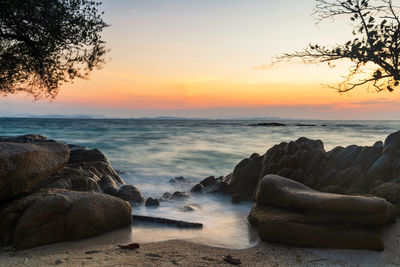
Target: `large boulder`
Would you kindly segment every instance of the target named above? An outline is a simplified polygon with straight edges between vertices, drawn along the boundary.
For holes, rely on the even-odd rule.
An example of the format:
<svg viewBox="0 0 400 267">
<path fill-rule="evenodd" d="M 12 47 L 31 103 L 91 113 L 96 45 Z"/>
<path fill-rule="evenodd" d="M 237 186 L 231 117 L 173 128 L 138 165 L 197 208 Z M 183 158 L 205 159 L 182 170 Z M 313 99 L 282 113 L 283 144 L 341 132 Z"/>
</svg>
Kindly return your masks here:
<svg viewBox="0 0 400 267">
<path fill-rule="evenodd" d="M 302 246 L 308 246 L 328 248 L 353 248 L 377 250 L 383 250 L 384 244 L 372 228 L 395 222 L 396 218 L 396 208 L 383 198 L 375 197 L 353 196 L 319 192 L 295 181 L 275 175 L 266 175 L 259 183 L 256 193 L 256 203 L 253 207 L 248 217 L 249 222 L 257 227 L 261 238 L 266 241 Z"/>
<path fill-rule="evenodd" d="M 257 154 L 253 154 L 248 158 L 241 161 L 235 168 L 233 172 L 229 178 L 228 187 L 228 193 L 232 195 L 238 195 L 241 200 L 252 200 L 254 197 L 254 192 L 256 187 L 258 183 L 259 174 L 261 170 L 261 162 L 262 158 Z"/>
<path fill-rule="evenodd" d="M 132 221 L 130 203 L 117 198 L 103 194 L 82 192 L 69 191 L 57 189 L 42 189 L 32 194 L 15 200 L 1 207 L 0 216 L 0 235 L 2 246 L 13 246 L 19 249 L 23 249 L 62 241 L 73 240 L 96 236 L 110 230 L 130 225 Z"/>
<path fill-rule="evenodd" d="M 372 231 L 365 230 L 361 228 L 352 227 L 342 223 L 333 225 L 331 220 L 338 221 L 343 221 L 338 216 L 326 214 L 322 216 L 315 214 L 310 214 L 292 210 L 269 206 L 260 206 L 254 205 L 248 217 L 249 222 L 257 227 L 261 239 L 268 242 L 289 244 L 289 245 L 327 248 L 367 249 L 379 251 L 384 250 L 384 244 L 379 236 Z"/>
<path fill-rule="evenodd" d="M 56 142 L 36 142 L 32 143 L 12 142 L 0 142 L 0 202 L 28 191 L 37 183 L 48 176 L 54 174 L 64 166 L 68 160 L 69 156 L 69 150 L 67 145 Z"/>
<path fill-rule="evenodd" d="M 317 212 L 321 212 L 335 214 L 365 216 L 370 219 L 362 222 L 368 224 L 384 224 L 395 221 L 396 215 L 396 210 L 394 206 L 383 198 L 375 197 L 353 196 L 318 192 L 302 184 L 286 178 L 275 175 L 267 175 L 259 183 L 256 193 L 256 202 L 262 205 L 272 205 L 277 207 L 304 210 L 309 210 Z"/>
</svg>

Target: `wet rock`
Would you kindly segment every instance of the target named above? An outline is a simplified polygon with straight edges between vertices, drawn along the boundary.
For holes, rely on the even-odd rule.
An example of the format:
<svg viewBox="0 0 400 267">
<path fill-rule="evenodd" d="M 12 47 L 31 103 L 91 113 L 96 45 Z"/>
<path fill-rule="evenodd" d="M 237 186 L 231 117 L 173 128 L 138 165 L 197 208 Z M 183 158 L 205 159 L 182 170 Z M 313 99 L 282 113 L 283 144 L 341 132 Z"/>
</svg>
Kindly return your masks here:
<svg viewBox="0 0 400 267">
<path fill-rule="evenodd" d="M 186 192 L 182 191 L 177 191 L 173 193 L 171 197 L 171 199 L 177 200 L 190 198 L 190 194 L 189 196 Z"/>
<path fill-rule="evenodd" d="M 172 195 L 171 193 L 167 192 L 165 192 L 159 200 L 160 201 L 167 201 L 171 199 Z"/>
<path fill-rule="evenodd" d="M 192 212 L 198 210 L 198 208 L 194 206 L 190 205 L 186 206 L 185 206 L 182 208 L 180 209 L 184 212 Z"/>
<path fill-rule="evenodd" d="M 232 196 L 231 203 L 232 203 L 236 204 L 241 202 L 241 198 L 239 194 L 235 194 Z"/>
<path fill-rule="evenodd" d="M 97 149 L 88 150 L 85 148 L 81 149 L 78 149 L 71 151 L 70 157 L 68 163 L 75 163 L 88 162 L 92 162 L 99 161 L 108 163 L 107 159 L 103 153 Z"/>
<path fill-rule="evenodd" d="M 0 142 L 0 201 L 11 198 L 22 193 L 27 192 L 40 181 L 53 174 L 63 167 L 68 160 L 69 154 L 69 148 L 64 144 L 53 142 L 35 142 L 31 143 L 13 142 Z"/>
<path fill-rule="evenodd" d="M 179 177 L 175 177 L 169 180 L 170 183 L 190 183 L 191 181 L 182 176 L 177 176 Z"/>
<path fill-rule="evenodd" d="M 156 206 L 159 206 L 160 204 L 158 199 L 154 199 L 150 197 L 146 200 L 145 205 L 146 206 L 154 206 L 152 207 Z"/>
<path fill-rule="evenodd" d="M 117 228 L 130 225 L 132 223 L 131 210 L 129 203 L 117 198 L 103 194 L 95 193 L 68 191 L 59 189 L 42 189 L 32 194 L 13 201 L 3 206 L 0 210 L 0 236 L 2 245 L 7 246 L 11 245 L 17 248 L 22 249 L 58 242 L 92 237 Z"/>
<path fill-rule="evenodd" d="M 130 202 L 131 204 L 135 205 L 143 203 L 145 200 L 145 199 L 139 189 L 132 185 L 123 185 L 114 195 L 114 196 Z"/>
<path fill-rule="evenodd" d="M 252 200 L 254 197 L 254 192 L 257 185 L 259 176 L 261 169 L 261 162 L 262 158 L 257 154 L 253 154 L 248 158 L 241 161 L 235 168 L 230 178 L 228 185 L 228 193 L 233 195 L 234 194 L 239 194 L 242 201 L 243 200 Z"/>
<path fill-rule="evenodd" d="M 199 184 L 196 184 L 190 191 L 190 192 L 195 193 L 202 193 L 204 192 L 204 188 L 203 185 Z"/>
<path fill-rule="evenodd" d="M 210 176 L 206 178 L 199 183 L 204 187 L 208 187 L 213 186 L 217 183 L 217 179 L 213 176 Z"/>
</svg>

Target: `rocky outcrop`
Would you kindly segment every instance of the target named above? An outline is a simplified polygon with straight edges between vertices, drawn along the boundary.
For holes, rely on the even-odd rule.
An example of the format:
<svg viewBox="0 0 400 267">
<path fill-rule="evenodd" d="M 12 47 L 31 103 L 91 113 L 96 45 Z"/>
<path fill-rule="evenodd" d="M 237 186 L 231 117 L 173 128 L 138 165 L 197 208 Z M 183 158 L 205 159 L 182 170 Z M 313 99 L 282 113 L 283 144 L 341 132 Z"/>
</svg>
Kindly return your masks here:
<svg viewBox="0 0 400 267">
<path fill-rule="evenodd" d="M 228 194 L 238 194 L 241 200 L 252 200 L 254 196 L 254 189 L 258 182 L 259 174 L 261 170 L 261 162 L 262 158 L 257 154 L 254 154 L 249 157 L 243 160 L 234 168 L 233 173 L 229 175 L 228 182 Z"/>
<path fill-rule="evenodd" d="M 283 142 L 272 147 L 263 155 L 254 154 L 249 158 L 243 160 L 237 165 L 232 173 L 222 179 L 227 185 L 227 192 L 235 197 L 235 201 L 250 200 L 254 198 L 256 187 L 261 178 L 268 174 L 275 174 L 301 183 L 319 191 L 331 192 L 354 195 L 367 194 L 378 185 L 382 183 L 392 182 L 400 184 L 400 148 L 400 131 L 387 136 L 384 144 L 379 141 L 371 146 L 362 146 L 352 145 L 345 147 L 338 146 L 326 153 L 322 141 L 301 137 L 295 141 Z"/>
<path fill-rule="evenodd" d="M 16 196 L 22 193 L 30 191 L 34 185 L 48 176 L 53 174 L 62 168 L 69 158 L 69 150 L 67 146 L 63 144 L 55 142 L 39 142 L 35 143 L 9 142 L 0 142 L 0 202 Z M 8 138 L 4 140 L 12 140 L 12 138 Z M 43 140 L 47 139 L 39 139 Z"/>
<path fill-rule="evenodd" d="M 334 224 L 323 222 L 321 224 L 318 216 L 312 216 L 308 214 L 270 206 L 264 206 L 254 205 L 248 218 L 250 223 L 256 226 L 262 240 L 269 242 L 286 244 L 298 246 L 325 248 L 358 249 L 366 249 L 380 251 L 384 249 L 384 244 L 379 235 L 372 231 L 365 230 L 359 227 L 353 227 L 343 224 Z"/>
<path fill-rule="evenodd" d="M 95 236 L 110 230 L 124 226 L 130 225 L 132 221 L 130 204 L 125 201 L 111 196 L 97 193 L 79 192 L 56 189 L 42 189 L 32 194 L 13 201 L 4 206 L 1 210 L 0 215 L 0 233 L 2 245 L 7 246 L 11 245 L 17 248 L 22 249 L 63 241 L 80 239 Z"/>
<path fill-rule="evenodd" d="M 133 205 L 137 205 L 143 203 L 144 203 L 145 199 L 144 197 L 138 188 L 132 185 L 123 185 L 118 191 L 113 194 L 113 196 L 117 197 L 130 202 Z"/>
<path fill-rule="evenodd" d="M 256 191 L 256 202 L 251 211 L 248 218 L 249 222 L 257 227 L 261 238 L 266 241 L 302 246 L 324 247 L 331 248 L 354 248 L 380 250 L 384 248 L 383 243 L 370 227 L 380 226 L 394 222 L 396 218 L 396 208 L 383 198 L 375 197 L 353 196 L 319 192 L 295 181 L 275 175 L 267 175 L 261 179 Z"/>
<path fill-rule="evenodd" d="M 127 185 L 110 165 L 107 159 L 101 151 L 77 145 L 65 145 L 38 135 L 26 135 L 14 137 L 0 137 L 0 233 L 1 245 L 7 246 L 11 245 L 17 248 L 27 248 L 67 240 L 74 240 L 94 236 L 131 223 L 131 207 L 129 203 L 136 204 L 145 202 L 140 190 L 132 185 Z"/>
<path fill-rule="evenodd" d="M 71 155 L 65 167 L 55 174 L 46 178 L 35 187 L 40 188 L 57 188 L 78 191 L 105 191 L 109 192 L 113 191 L 116 192 L 121 185 L 125 184 L 122 179 L 111 166 L 102 152 L 96 149 L 90 150 L 84 147 L 69 145 L 71 149 Z"/>
</svg>

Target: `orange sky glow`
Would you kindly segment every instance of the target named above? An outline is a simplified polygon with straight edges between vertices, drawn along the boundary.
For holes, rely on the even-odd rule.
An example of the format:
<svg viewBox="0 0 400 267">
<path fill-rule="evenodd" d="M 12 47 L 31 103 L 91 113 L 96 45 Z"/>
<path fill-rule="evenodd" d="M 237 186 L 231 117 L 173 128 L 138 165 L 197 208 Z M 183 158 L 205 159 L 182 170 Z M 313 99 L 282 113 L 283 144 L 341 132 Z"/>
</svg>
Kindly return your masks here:
<svg viewBox="0 0 400 267">
<path fill-rule="evenodd" d="M 373 89 L 361 88 L 342 95 L 322 84 L 336 85 L 350 65 L 341 61 L 336 68 L 332 69 L 325 65 L 305 65 L 298 62 L 283 62 L 271 65 L 273 57 L 287 51 L 297 51 L 313 41 L 324 44 L 333 44 L 346 40 L 351 32 L 351 27 L 345 20 L 316 26 L 311 14 L 315 1 L 297 1 L 293 0 L 271 1 L 253 0 L 249 1 L 229 0 L 213 1 L 151 0 L 147 1 L 105 0 L 103 5 L 105 20 L 112 25 L 104 31 L 104 38 L 110 50 L 107 63 L 103 69 L 94 71 L 88 80 L 78 80 L 71 84 L 63 85 L 57 98 L 51 103 L 44 101 L 32 102 L 32 98 L 21 94 L 2 98 L 0 102 L 1 115 L 14 114 L 18 109 L 22 113 L 53 114 L 69 114 L 80 113 L 122 117 L 157 116 L 166 115 L 196 117 L 226 118 L 230 115 L 238 117 L 266 117 L 334 119 L 397 119 L 400 114 L 400 93 L 376 93 Z"/>
</svg>

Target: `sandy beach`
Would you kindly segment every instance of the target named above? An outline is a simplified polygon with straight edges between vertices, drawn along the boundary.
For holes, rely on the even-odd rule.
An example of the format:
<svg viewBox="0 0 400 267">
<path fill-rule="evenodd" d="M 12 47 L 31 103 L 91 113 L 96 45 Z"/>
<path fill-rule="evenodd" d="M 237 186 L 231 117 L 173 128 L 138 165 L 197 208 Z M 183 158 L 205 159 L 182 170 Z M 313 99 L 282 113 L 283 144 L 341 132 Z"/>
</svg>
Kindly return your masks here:
<svg viewBox="0 0 400 267">
<path fill-rule="evenodd" d="M 386 247 L 383 252 L 378 252 L 363 250 L 350 250 L 303 248 L 261 242 L 257 245 L 249 249 L 237 250 L 212 247 L 181 240 L 174 240 L 152 243 L 140 243 L 140 248 L 136 250 L 125 250 L 118 248 L 117 244 L 126 244 L 130 230 L 126 228 L 111 232 L 95 238 L 71 242 L 65 242 L 19 251 L 1 251 L 0 256 L 0 266 L 7 266 L 231 266 L 223 261 L 223 256 L 230 254 L 242 262 L 241 266 L 400 266 L 400 220 L 396 224 L 386 227 L 382 234 L 384 238 Z"/>
</svg>

